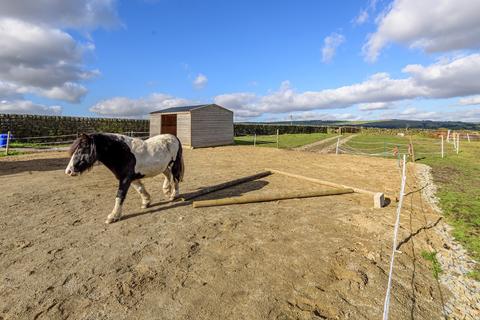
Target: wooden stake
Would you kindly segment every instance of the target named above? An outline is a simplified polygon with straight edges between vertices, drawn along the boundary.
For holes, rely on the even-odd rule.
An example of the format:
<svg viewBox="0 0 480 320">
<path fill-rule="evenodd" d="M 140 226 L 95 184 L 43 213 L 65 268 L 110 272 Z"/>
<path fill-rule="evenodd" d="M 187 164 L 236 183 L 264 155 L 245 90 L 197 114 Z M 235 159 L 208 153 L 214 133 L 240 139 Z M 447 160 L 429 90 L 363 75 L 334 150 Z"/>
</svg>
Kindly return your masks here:
<svg viewBox="0 0 480 320">
<path fill-rule="evenodd" d="M 410 141 L 411 148 L 412 154 L 412 161 L 415 162 L 415 155 L 414 148 L 411 136 L 409 137 Z"/>
<path fill-rule="evenodd" d="M 442 134 L 441 139 L 441 157 L 444 158 L 444 138 Z"/>
<path fill-rule="evenodd" d="M 268 171 L 264 171 L 257 174 L 236 179 L 212 186 L 207 187 L 194 192 L 183 195 L 180 199 L 184 201 L 190 200 L 206 194 L 220 190 L 250 181 L 262 178 L 272 174 L 272 172 Z"/>
<path fill-rule="evenodd" d="M 340 137 L 337 138 L 336 150 L 336 154 L 338 154 L 339 149 L 339 145 Z"/>
<path fill-rule="evenodd" d="M 195 208 L 227 205 L 252 203 L 273 201 L 290 199 L 305 198 L 344 194 L 353 193 L 353 189 L 331 189 L 333 190 L 298 192 L 293 193 L 271 194 L 247 195 L 245 196 L 220 199 L 197 201 L 193 201 L 193 207 Z"/>
<path fill-rule="evenodd" d="M 277 129 L 276 134 L 277 138 L 276 136 L 277 140 L 277 150 L 279 147 L 279 129 Z"/>
<path fill-rule="evenodd" d="M 340 184 L 327 181 L 314 178 L 307 177 L 300 175 L 273 169 L 265 169 L 273 173 L 276 173 L 295 178 L 302 179 L 307 181 L 336 188 L 351 189 L 355 191 L 353 192 L 365 194 L 373 196 L 374 202 L 374 208 L 382 208 L 385 204 L 385 197 L 383 193 L 371 191 L 353 187 Z"/>
<path fill-rule="evenodd" d="M 468 132 L 467 135 L 468 142 L 470 142 L 470 137 Z"/>
<path fill-rule="evenodd" d="M 8 155 L 9 149 L 9 145 L 10 141 L 11 133 L 12 132 L 8 131 L 7 136 L 6 147 L 5 154 Z"/>
<path fill-rule="evenodd" d="M 254 148 L 256 145 L 256 132 L 254 135 Z"/>
</svg>

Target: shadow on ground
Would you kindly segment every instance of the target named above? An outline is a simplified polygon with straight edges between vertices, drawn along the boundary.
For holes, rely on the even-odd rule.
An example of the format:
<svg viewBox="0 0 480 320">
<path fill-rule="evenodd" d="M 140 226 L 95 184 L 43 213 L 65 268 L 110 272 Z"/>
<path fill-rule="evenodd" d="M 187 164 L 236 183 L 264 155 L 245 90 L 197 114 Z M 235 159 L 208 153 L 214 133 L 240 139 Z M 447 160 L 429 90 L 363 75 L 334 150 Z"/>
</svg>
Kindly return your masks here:
<svg viewBox="0 0 480 320">
<path fill-rule="evenodd" d="M 266 186 L 270 182 L 263 180 L 254 180 L 256 181 L 251 181 L 235 186 L 225 189 L 214 192 L 189 200 L 185 201 L 177 200 L 173 202 L 166 201 L 162 201 L 154 203 L 150 205 L 149 209 L 129 214 L 123 216 L 121 220 L 125 220 L 136 217 L 148 214 L 152 214 L 164 211 L 169 209 L 191 205 L 194 200 L 208 200 L 219 199 L 227 197 L 231 197 L 240 196 L 248 192 L 259 190 Z M 186 197 L 195 192 L 190 193 L 182 194 L 178 198 Z M 210 187 L 206 186 L 199 189 L 206 189 Z"/>
<path fill-rule="evenodd" d="M 39 171 L 51 171 L 56 170 L 65 169 L 70 159 L 68 158 L 49 158 L 45 159 L 37 159 L 27 160 L 11 161 L 0 162 L 0 176 L 8 175 L 26 172 Z"/>
</svg>

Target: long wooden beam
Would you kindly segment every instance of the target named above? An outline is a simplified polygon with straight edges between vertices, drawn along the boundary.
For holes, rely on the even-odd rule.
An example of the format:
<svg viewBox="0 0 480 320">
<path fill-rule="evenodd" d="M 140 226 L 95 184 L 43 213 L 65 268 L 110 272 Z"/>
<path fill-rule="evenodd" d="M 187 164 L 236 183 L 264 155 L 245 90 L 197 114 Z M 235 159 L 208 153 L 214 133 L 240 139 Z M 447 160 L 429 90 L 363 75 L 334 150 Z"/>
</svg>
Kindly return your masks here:
<svg viewBox="0 0 480 320">
<path fill-rule="evenodd" d="M 238 197 L 233 197 L 220 199 L 197 201 L 193 202 L 193 208 L 207 207 L 249 203 L 264 202 L 282 200 L 300 198 L 307 198 L 325 196 L 353 193 L 355 190 L 348 188 L 342 188 L 340 189 L 336 189 L 319 191 L 297 192 L 292 193 L 272 194 L 247 195 Z"/>
<path fill-rule="evenodd" d="M 267 170 L 256 174 L 236 179 L 215 185 L 206 187 L 194 192 L 185 194 L 179 198 L 184 201 L 190 200 L 206 194 L 224 189 L 230 187 L 250 181 L 262 178 L 268 176 L 272 174 L 272 172 Z"/>
<path fill-rule="evenodd" d="M 319 184 L 333 187 L 338 188 L 345 188 L 352 189 L 354 192 L 373 196 L 374 204 L 374 208 L 380 208 L 385 206 L 385 197 L 383 193 L 366 190 L 354 187 L 344 185 L 327 181 L 314 178 L 307 177 L 300 175 L 273 169 L 265 169 L 271 172 L 280 174 L 291 177 L 296 178 L 302 179 L 307 181 Z"/>
</svg>

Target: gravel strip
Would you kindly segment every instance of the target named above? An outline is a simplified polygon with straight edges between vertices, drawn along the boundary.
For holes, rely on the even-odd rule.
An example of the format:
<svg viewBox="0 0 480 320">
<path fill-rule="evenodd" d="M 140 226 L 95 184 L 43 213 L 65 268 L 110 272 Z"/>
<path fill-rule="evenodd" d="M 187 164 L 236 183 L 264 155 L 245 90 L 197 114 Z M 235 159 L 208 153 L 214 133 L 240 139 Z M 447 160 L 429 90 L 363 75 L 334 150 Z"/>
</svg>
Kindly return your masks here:
<svg viewBox="0 0 480 320">
<path fill-rule="evenodd" d="M 434 229 L 444 242 L 442 248 L 438 248 L 437 257 L 443 271 L 440 275 L 440 283 L 447 287 L 452 293 L 451 298 L 445 302 L 444 308 L 444 312 L 448 319 L 465 319 L 470 320 L 480 319 L 480 283 L 466 275 L 475 268 L 475 261 L 471 258 L 461 244 L 458 243 L 452 235 L 452 227 L 445 223 L 441 222 Z M 431 174 L 431 166 L 417 164 L 417 175 L 421 180 L 422 185 L 428 184 L 422 191 L 424 197 L 434 210 L 441 214 L 443 214 L 438 205 L 438 199 L 436 195 L 437 188 L 433 182 L 433 178 Z"/>
</svg>

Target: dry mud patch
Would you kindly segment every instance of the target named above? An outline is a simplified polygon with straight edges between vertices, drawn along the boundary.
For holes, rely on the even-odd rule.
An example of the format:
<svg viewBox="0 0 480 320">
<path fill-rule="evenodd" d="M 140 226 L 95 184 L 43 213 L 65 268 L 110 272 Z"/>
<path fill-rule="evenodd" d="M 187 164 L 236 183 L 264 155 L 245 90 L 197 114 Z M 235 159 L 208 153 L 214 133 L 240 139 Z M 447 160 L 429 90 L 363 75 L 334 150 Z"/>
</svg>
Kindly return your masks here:
<svg viewBox="0 0 480 320">
<path fill-rule="evenodd" d="M 164 204 L 160 177 L 145 180 L 146 189 L 153 195 L 153 207 L 142 210 L 139 196 L 131 189 L 124 205 L 124 219 L 112 225 L 102 223 L 113 206 L 117 182 L 104 166 L 95 166 L 92 171 L 76 179 L 62 174 L 68 160 L 64 152 L 13 157 L 0 161 L 0 319 L 372 319 L 381 317 L 386 286 L 395 208 L 395 200 L 384 209 L 372 209 L 372 199 L 364 195 L 356 194 L 296 200 L 195 209 L 187 203 Z M 199 188 L 260 171 L 267 167 L 395 195 L 399 188 L 400 180 L 396 161 L 341 155 L 322 155 L 292 151 L 236 146 L 185 151 L 186 175 L 180 192 L 190 192 Z M 450 293 L 434 279 L 427 263 L 420 256 L 421 250 L 443 245 L 433 232 L 426 230 L 402 246 L 396 260 L 391 303 L 391 319 L 441 319 L 443 301 Z M 254 193 L 321 188 L 317 185 L 277 175 L 267 177 L 210 195 L 203 199 Z M 401 240 L 438 216 L 430 209 L 419 211 L 420 194 L 415 192 L 407 197 L 412 206 L 402 214 Z"/>
</svg>

